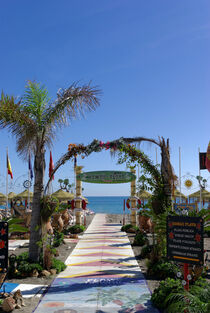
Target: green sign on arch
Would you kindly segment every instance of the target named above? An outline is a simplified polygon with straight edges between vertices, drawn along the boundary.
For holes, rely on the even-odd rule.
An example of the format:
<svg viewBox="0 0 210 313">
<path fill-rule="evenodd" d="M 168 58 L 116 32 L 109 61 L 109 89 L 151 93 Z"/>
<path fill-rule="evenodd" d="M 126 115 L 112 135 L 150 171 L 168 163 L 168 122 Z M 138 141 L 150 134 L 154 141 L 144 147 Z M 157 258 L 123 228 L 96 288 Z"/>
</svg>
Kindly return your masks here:
<svg viewBox="0 0 210 313">
<path fill-rule="evenodd" d="M 93 183 L 107 184 L 120 183 L 127 183 L 132 181 L 136 179 L 136 177 L 133 173 L 124 171 L 92 171 L 90 172 L 85 172 L 77 175 L 77 180 L 80 180 L 84 182 Z"/>
</svg>

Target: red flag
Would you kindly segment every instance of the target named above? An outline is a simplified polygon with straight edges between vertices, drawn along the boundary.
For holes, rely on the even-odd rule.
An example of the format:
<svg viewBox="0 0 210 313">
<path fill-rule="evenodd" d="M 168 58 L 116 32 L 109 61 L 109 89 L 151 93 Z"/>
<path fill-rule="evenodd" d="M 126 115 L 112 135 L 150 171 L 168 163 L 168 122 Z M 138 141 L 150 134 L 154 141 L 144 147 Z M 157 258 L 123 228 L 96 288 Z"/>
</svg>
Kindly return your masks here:
<svg viewBox="0 0 210 313">
<path fill-rule="evenodd" d="M 54 167 L 54 166 L 52 158 L 52 154 L 50 150 L 50 156 L 49 171 L 49 176 L 50 178 L 53 171 Z M 54 181 L 54 174 L 52 178 Z"/>
<path fill-rule="evenodd" d="M 205 166 L 206 164 L 206 168 L 210 173 L 210 140 L 209 142 L 206 155 L 206 161 Z"/>
<path fill-rule="evenodd" d="M 8 152 L 7 154 L 7 172 L 9 176 L 10 174 L 11 178 L 12 179 L 13 179 L 13 175 L 11 166 L 10 161 L 8 156 Z"/>
</svg>

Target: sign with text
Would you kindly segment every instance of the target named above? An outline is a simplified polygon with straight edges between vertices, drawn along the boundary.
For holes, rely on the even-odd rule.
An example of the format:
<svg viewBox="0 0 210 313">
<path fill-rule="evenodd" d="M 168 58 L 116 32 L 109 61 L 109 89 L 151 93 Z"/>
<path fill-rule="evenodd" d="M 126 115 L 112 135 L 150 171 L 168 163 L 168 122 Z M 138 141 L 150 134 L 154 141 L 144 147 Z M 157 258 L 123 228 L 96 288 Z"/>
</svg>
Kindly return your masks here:
<svg viewBox="0 0 210 313">
<path fill-rule="evenodd" d="M 91 172 L 85 172 L 77 175 L 77 179 L 83 181 L 83 182 L 96 183 L 106 184 L 106 183 L 110 184 L 111 183 L 127 183 L 132 181 L 136 179 L 136 177 L 133 173 L 124 171 L 93 171 Z"/>
<path fill-rule="evenodd" d="M 8 266 L 8 223 L 6 222 L 0 222 L 0 273 L 4 272 L 7 270 Z"/>
<path fill-rule="evenodd" d="M 203 248 L 203 219 L 199 217 L 174 216 L 168 216 L 167 221 L 167 256 L 169 259 L 177 262 L 181 262 L 195 264 L 199 264 L 199 265 L 203 264 L 203 257 L 204 253 Z"/>
</svg>

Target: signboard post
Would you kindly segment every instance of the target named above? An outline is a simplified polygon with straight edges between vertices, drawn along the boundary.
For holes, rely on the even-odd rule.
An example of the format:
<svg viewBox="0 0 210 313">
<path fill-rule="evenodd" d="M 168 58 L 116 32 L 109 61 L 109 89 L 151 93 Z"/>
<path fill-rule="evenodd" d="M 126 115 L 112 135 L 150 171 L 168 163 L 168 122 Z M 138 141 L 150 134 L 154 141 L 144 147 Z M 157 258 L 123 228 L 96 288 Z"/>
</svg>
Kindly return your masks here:
<svg viewBox="0 0 210 313">
<path fill-rule="evenodd" d="M 8 267 L 8 223 L 6 222 L 0 222 L 0 285 L 2 284 L 6 276 L 7 271 Z"/>
<path fill-rule="evenodd" d="M 203 219 L 199 217 L 177 216 L 167 216 L 167 257 L 171 260 L 184 263 L 184 279 L 186 282 L 185 289 L 189 289 L 188 270 L 188 264 L 196 264 L 202 266 L 203 264 L 204 249 L 203 248 Z"/>
</svg>

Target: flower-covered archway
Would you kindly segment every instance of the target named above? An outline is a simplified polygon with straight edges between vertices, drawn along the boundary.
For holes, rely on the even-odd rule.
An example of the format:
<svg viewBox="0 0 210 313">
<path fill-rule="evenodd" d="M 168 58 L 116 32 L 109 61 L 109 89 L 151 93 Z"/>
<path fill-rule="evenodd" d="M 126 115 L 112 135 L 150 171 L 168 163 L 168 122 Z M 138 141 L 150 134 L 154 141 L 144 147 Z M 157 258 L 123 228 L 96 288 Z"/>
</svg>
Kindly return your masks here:
<svg viewBox="0 0 210 313">
<path fill-rule="evenodd" d="M 69 144 L 68 148 L 68 152 L 59 159 L 55 165 L 54 169 L 48 182 L 45 188 L 45 194 L 53 176 L 57 170 L 69 160 L 79 155 L 83 158 L 87 157 L 94 152 L 100 152 L 103 150 L 110 150 L 111 154 L 114 155 L 117 153 L 121 155 L 121 163 L 129 160 L 132 163 L 137 163 L 148 173 L 149 173 L 156 183 L 156 187 L 153 194 L 153 201 L 158 202 L 158 209 L 156 213 L 160 213 L 166 210 L 165 208 L 169 207 L 171 203 L 171 195 L 174 182 L 175 178 L 170 161 L 169 148 L 169 143 L 168 139 L 166 144 L 163 138 L 158 141 L 152 139 L 148 139 L 143 137 L 131 138 L 123 138 L 123 137 L 113 141 L 109 141 L 105 143 L 96 139 L 94 139 L 89 145 L 77 144 Z M 143 141 L 148 141 L 153 143 L 159 146 L 161 150 L 161 171 L 157 168 L 149 158 L 143 152 L 136 148 L 135 143 L 139 143 Z"/>
</svg>

